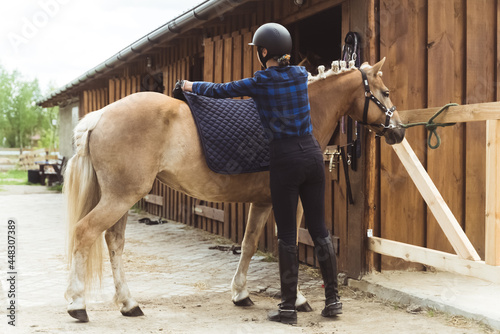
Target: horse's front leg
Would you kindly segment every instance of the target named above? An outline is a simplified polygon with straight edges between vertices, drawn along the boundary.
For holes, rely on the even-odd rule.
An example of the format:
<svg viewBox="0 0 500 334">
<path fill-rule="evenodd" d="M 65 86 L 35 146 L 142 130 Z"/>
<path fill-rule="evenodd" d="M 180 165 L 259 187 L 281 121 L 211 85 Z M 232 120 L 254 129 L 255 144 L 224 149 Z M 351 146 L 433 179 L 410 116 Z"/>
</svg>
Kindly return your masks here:
<svg viewBox="0 0 500 334">
<path fill-rule="evenodd" d="M 121 305 L 121 313 L 125 316 L 140 316 L 144 315 L 137 302 L 132 297 L 125 279 L 125 274 L 123 268 L 122 257 L 125 240 L 125 231 L 127 218 L 128 214 L 125 214 L 118 222 L 106 231 L 105 237 L 108 248 L 111 265 L 116 292 L 114 298 L 114 300 L 117 305 Z"/>
<path fill-rule="evenodd" d="M 260 235 L 270 213 L 272 208 L 271 203 L 252 203 L 250 207 L 249 214 L 244 237 L 242 244 L 242 249 L 240 259 L 237 270 L 233 278 L 231 286 L 232 292 L 232 300 L 235 305 L 240 306 L 250 306 L 254 304 L 249 297 L 246 281 L 249 265 L 252 257 L 256 252 Z"/>
</svg>

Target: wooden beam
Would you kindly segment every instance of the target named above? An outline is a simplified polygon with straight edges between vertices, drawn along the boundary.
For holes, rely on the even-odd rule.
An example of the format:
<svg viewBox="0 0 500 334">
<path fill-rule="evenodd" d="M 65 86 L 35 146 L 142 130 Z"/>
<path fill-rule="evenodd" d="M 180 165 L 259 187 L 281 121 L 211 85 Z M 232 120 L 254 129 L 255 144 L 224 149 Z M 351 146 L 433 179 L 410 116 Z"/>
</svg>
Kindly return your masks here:
<svg viewBox="0 0 500 334">
<path fill-rule="evenodd" d="M 313 247 L 314 247 L 314 243 L 307 229 L 303 228 L 299 228 L 298 233 L 298 243 L 299 243 Z M 330 235 L 334 249 L 335 252 L 338 256 L 339 243 L 340 239 L 338 236 Z"/>
<path fill-rule="evenodd" d="M 487 125 L 486 164 L 486 201 L 485 234 L 486 238 L 485 243 L 485 260 L 487 264 L 498 266 L 500 263 L 500 188 L 499 184 L 500 180 L 500 121 L 487 121 Z"/>
<path fill-rule="evenodd" d="M 199 205 L 195 205 L 193 210 L 194 214 L 211 219 L 222 222 L 224 222 L 224 210 L 213 208 L 206 206 Z"/>
<path fill-rule="evenodd" d="M 490 102 L 488 103 L 483 103 L 463 105 L 450 107 L 434 120 L 435 123 L 451 123 L 475 121 L 496 120 L 500 119 L 500 102 Z M 442 107 L 437 107 L 433 108 L 425 108 L 419 109 L 398 111 L 403 124 L 429 121 L 428 120 Z"/>
<path fill-rule="evenodd" d="M 409 144 L 405 138 L 402 143 L 398 144 L 392 146 L 419 191 L 447 237 L 456 253 L 462 258 L 477 261 L 481 260 L 479 256 L 463 230 L 440 194 L 438 190 L 432 181 Z"/>
<path fill-rule="evenodd" d="M 457 273 L 463 275 L 475 277 L 495 283 L 500 285 L 500 266 L 491 266 L 482 261 L 472 261 L 463 259 L 456 255 L 448 253 L 425 248 L 380 238 L 376 237 L 368 237 L 368 248 L 372 251 L 381 254 L 400 258 L 412 262 L 416 262 L 433 267 L 440 270 Z"/>
<path fill-rule="evenodd" d="M 144 197 L 144 198 L 147 203 L 150 203 L 158 205 L 163 205 L 163 197 L 157 195 L 149 194 Z"/>
</svg>

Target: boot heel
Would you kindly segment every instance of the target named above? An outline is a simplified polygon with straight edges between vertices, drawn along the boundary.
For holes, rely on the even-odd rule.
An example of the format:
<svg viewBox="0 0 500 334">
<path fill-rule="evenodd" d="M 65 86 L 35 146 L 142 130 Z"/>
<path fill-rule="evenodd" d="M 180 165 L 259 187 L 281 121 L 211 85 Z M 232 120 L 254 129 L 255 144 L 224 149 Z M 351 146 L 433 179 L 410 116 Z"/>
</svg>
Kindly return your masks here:
<svg viewBox="0 0 500 334">
<path fill-rule="evenodd" d="M 322 310 L 321 315 L 324 317 L 335 317 L 338 315 L 343 313 L 342 310 L 342 303 L 340 302 L 335 302 L 333 303 L 328 305 Z"/>
<path fill-rule="evenodd" d="M 273 311 L 269 312 L 268 316 L 268 320 L 272 321 L 279 322 L 286 324 L 297 324 L 297 312 L 294 310 L 275 310 L 277 311 Z"/>
</svg>

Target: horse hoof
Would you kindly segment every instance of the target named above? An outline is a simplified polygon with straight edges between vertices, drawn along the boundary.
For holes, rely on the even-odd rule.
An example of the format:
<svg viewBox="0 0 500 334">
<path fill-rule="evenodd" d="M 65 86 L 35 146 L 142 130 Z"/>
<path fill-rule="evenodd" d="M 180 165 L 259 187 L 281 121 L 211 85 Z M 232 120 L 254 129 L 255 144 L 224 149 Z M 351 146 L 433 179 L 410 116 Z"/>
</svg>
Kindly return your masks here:
<svg viewBox="0 0 500 334">
<path fill-rule="evenodd" d="M 297 311 L 302 312 L 312 312 L 313 310 L 311 306 L 310 306 L 308 302 L 305 302 L 304 304 L 297 306 Z"/>
<path fill-rule="evenodd" d="M 253 301 L 249 298 L 251 297 L 247 297 L 243 299 L 238 301 L 233 301 L 233 303 L 237 306 L 250 306 L 254 305 Z"/>
<path fill-rule="evenodd" d="M 77 310 L 68 310 L 69 315 L 74 318 L 80 321 L 81 322 L 89 322 L 89 319 L 87 313 L 85 309 L 81 309 Z"/>
<path fill-rule="evenodd" d="M 123 316 L 134 317 L 143 316 L 144 314 L 142 310 L 141 310 L 139 306 L 137 306 L 126 312 L 121 312 Z"/>
</svg>

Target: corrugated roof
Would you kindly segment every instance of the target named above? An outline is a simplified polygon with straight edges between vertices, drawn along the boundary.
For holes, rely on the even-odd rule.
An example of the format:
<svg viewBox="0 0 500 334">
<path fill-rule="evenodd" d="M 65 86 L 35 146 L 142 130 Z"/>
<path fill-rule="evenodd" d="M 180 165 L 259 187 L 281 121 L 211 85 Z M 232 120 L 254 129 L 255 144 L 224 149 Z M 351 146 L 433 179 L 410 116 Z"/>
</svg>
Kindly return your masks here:
<svg viewBox="0 0 500 334">
<path fill-rule="evenodd" d="M 73 89 L 78 87 L 107 73 L 128 61 L 149 50 L 159 43 L 164 43 L 187 31 L 196 27 L 204 22 L 220 16 L 238 6 L 251 0 L 206 0 L 198 5 L 175 18 L 133 43 L 123 49 L 97 66 L 89 70 L 74 80 L 63 86 L 56 91 L 46 96 L 37 102 L 40 106 L 52 100 L 52 103 L 58 103 L 57 99 L 61 98 L 62 94 L 67 93 Z"/>
</svg>

